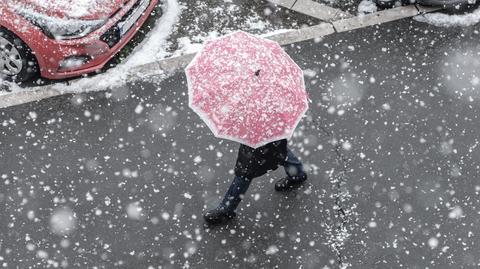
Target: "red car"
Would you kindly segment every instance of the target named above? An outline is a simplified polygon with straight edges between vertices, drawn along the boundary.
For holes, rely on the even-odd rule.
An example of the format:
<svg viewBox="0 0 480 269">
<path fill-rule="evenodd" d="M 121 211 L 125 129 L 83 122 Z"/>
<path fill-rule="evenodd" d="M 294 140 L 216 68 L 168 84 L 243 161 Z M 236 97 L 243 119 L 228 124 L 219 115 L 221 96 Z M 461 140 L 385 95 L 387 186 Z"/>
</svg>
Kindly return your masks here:
<svg viewBox="0 0 480 269">
<path fill-rule="evenodd" d="M 73 77 L 99 70 L 132 38 L 157 5 L 160 0 L 0 0 L 0 76 L 19 82 L 27 81 L 39 74 L 44 78 L 53 79 L 59 79 Z"/>
</svg>

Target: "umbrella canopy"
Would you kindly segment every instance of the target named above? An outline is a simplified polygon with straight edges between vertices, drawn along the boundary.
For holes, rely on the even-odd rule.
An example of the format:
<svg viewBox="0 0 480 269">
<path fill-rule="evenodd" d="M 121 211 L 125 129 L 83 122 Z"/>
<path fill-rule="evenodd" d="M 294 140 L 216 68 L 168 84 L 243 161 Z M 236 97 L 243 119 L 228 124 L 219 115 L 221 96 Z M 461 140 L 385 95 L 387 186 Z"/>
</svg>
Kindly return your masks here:
<svg viewBox="0 0 480 269">
<path fill-rule="evenodd" d="M 280 46 L 277 42 L 257 37 L 242 31 L 238 31 L 228 35 L 206 42 L 203 48 L 186 68 L 189 91 L 189 105 L 204 121 L 216 136 L 235 141 L 255 148 L 277 140 L 290 138 L 296 126 L 308 108 L 308 100 L 302 71 L 299 67 Z"/>
</svg>

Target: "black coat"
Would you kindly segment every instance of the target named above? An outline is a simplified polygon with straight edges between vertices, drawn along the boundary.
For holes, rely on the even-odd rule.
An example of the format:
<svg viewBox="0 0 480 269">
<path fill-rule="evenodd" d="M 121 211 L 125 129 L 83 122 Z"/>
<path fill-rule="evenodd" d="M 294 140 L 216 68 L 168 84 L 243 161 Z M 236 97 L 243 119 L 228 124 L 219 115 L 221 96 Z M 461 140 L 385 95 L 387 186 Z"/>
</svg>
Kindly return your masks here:
<svg viewBox="0 0 480 269">
<path fill-rule="evenodd" d="M 245 177 L 251 179 L 261 176 L 268 172 L 268 171 L 277 169 L 279 165 L 283 165 L 287 156 L 287 139 L 280 140 L 270 143 L 256 149 L 250 147 L 242 144 L 239 149 L 238 155 L 235 168 L 235 175 Z"/>
</svg>

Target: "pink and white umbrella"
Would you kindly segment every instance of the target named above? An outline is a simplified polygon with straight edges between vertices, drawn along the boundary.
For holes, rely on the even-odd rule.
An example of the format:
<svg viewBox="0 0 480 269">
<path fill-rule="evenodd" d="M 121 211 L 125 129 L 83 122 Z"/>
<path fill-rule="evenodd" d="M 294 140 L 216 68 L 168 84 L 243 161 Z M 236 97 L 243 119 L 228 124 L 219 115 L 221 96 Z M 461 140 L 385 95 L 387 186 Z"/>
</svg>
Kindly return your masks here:
<svg viewBox="0 0 480 269">
<path fill-rule="evenodd" d="M 232 140 L 255 148 L 277 140 L 290 138 L 296 126 L 308 108 L 308 100 L 302 71 L 277 42 L 257 37 L 242 31 L 238 31 L 228 35 L 206 42 L 201 50 L 187 67 L 186 72 L 189 90 L 189 105 L 204 121 L 217 137 Z"/>
</svg>

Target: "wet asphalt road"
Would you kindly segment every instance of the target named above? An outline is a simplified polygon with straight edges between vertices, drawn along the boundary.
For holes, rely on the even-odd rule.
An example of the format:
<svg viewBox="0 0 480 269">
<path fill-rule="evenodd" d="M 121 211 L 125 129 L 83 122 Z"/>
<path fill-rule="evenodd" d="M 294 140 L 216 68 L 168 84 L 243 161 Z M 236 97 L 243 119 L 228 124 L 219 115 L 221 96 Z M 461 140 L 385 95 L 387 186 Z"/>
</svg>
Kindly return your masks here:
<svg viewBox="0 0 480 269">
<path fill-rule="evenodd" d="M 478 27 L 444 30 L 409 20 L 391 23 L 295 44 L 285 48 L 305 71 L 308 90 L 312 99 L 311 108 L 290 142 L 292 150 L 304 161 L 310 172 L 308 184 L 287 194 L 275 193 L 272 182 L 284 174 L 280 169 L 254 181 L 236 219 L 224 227 L 205 227 L 201 217 L 203 211 L 216 205 L 230 183 L 238 145 L 214 137 L 198 117 L 188 108 L 185 76 L 181 71 L 163 81 L 137 82 L 111 92 L 68 95 L 0 110 L 0 208 L 3 215 L 0 219 L 0 265 L 6 268 L 340 268 L 476 268 L 480 262 L 478 251 L 480 228 L 478 134 L 479 92 Z"/>
</svg>

